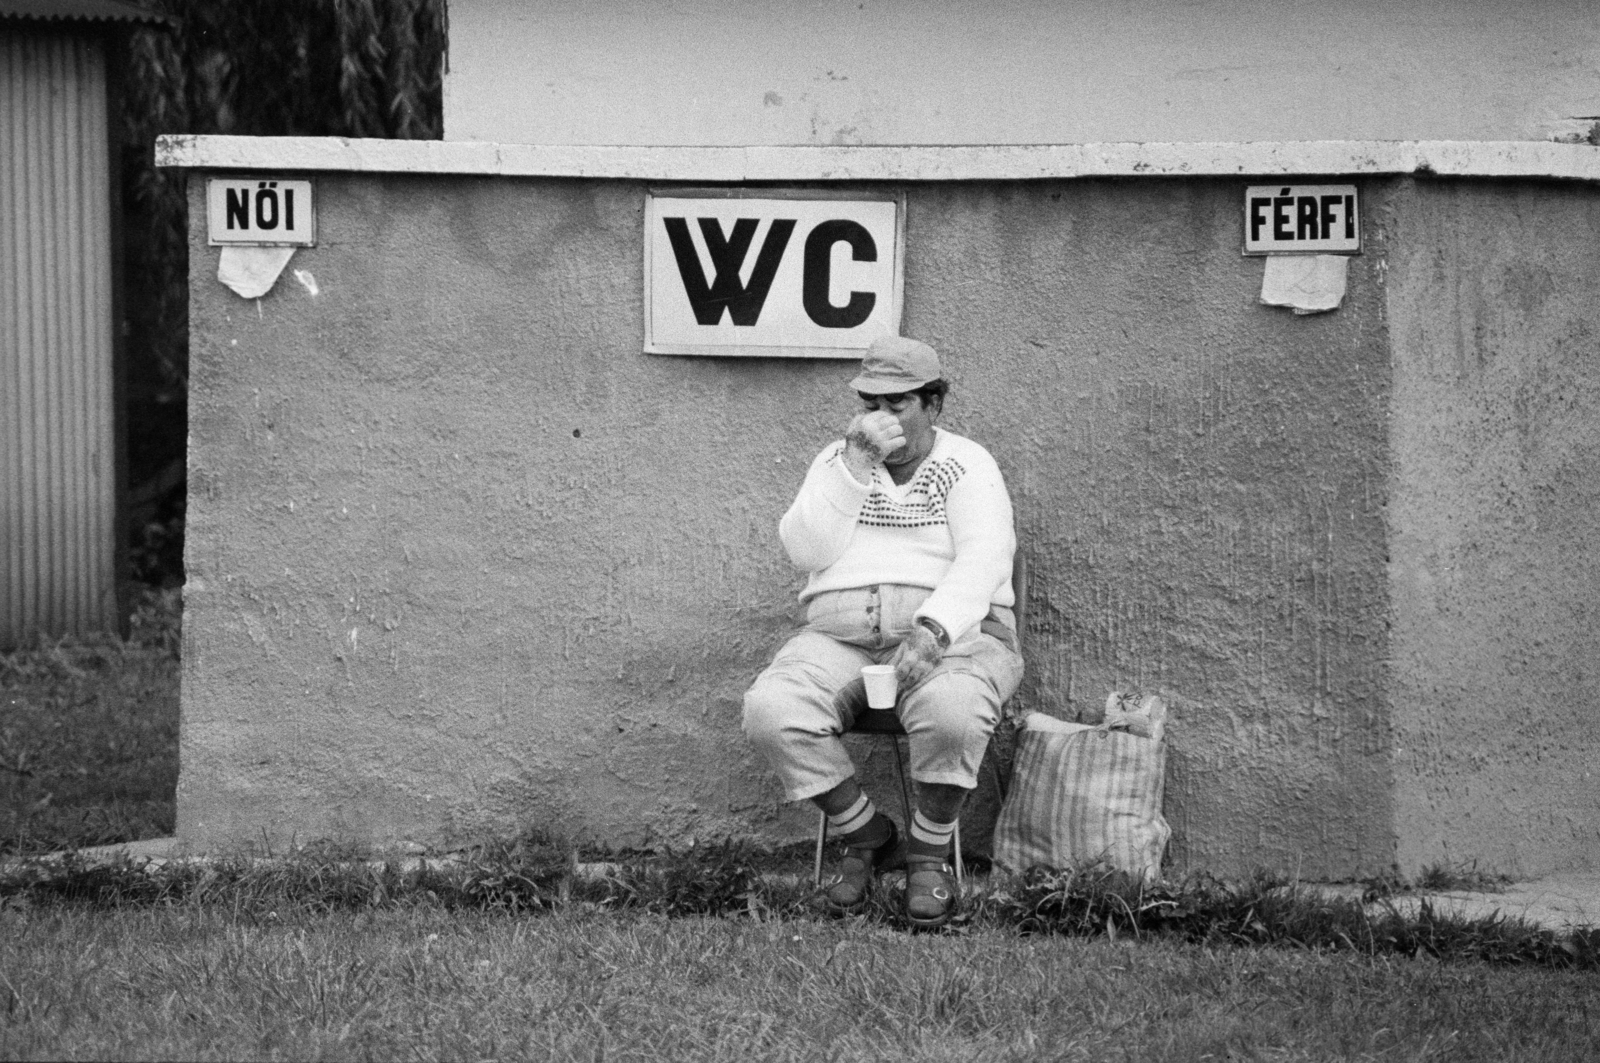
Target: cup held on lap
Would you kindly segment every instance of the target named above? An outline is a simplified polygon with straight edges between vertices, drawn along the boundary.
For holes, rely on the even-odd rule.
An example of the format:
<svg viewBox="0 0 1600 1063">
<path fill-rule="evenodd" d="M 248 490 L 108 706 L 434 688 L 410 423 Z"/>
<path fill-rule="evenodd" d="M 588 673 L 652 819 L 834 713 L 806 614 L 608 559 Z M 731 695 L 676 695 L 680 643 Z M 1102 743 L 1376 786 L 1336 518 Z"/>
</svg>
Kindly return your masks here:
<svg viewBox="0 0 1600 1063">
<path fill-rule="evenodd" d="M 891 709 L 895 706 L 897 695 L 897 681 L 895 668 L 890 665 L 868 665 L 860 669 L 865 687 L 868 707 L 872 709 Z"/>
</svg>

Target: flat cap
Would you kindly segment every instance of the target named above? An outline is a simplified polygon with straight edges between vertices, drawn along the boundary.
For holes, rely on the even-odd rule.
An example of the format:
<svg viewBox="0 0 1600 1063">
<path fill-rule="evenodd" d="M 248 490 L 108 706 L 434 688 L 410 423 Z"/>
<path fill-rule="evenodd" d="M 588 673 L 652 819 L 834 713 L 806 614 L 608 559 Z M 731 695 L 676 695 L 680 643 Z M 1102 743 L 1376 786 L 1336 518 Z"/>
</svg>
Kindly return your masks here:
<svg viewBox="0 0 1600 1063">
<path fill-rule="evenodd" d="M 943 377 L 938 356 L 929 344 L 901 336 L 883 336 L 871 342 L 863 359 L 861 372 L 850 384 L 855 391 L 871 394 L 890 394 L 908 392 Z"/>
</svg>

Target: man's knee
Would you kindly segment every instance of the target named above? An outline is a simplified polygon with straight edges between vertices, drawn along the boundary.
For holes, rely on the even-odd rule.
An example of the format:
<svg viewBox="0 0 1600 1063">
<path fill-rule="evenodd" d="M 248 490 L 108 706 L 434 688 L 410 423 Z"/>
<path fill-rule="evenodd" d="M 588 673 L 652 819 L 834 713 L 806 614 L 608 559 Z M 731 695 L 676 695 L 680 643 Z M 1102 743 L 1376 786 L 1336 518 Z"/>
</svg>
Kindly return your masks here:
<svg viewBox="0 0 1600 1063">
<path fill-rule="evenodd" d="M 998 721 L 999 700 L 993 686 L 981 676 L 957 671 L 937 672 L 911 695 L 914 700 L 909 712 L 908 729 L 916 723 L 935 731 L 959 735 L 971 733 L 990 734 Z"/>
<path fill-rule="evenodd" d="M 789 716 L 788 701 L 775 683 L 770 682 L 766 676 L 762 676 L 744 694 L 742 724 L 743 730 L 748 739 L 759 748 L 769 748 L 779 741 Z"/>
<path fill-rule="evenodd" d="M 826 671 L 811 663 L 781 658 L 760 674 L 744 696 L 744 731 L 751 737 L 798 726 L 814 729 L 824 726 L 837 692 L 830 689 L 830 680 Z"/>
</svg>

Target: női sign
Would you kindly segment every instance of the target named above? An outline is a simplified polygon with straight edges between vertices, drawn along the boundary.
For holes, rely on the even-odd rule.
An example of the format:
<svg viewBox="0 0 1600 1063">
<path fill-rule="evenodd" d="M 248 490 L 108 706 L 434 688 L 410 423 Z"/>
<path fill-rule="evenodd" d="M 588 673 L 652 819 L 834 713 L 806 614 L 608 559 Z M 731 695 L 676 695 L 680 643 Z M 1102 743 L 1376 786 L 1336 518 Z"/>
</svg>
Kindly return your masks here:
<svg viewBox="0 0 1600 1063">
<path fill-rule="evenodd" d="M 313 196 L 313 182 L 272 177 L 230 178 L 212 177 L 207 184 L 208 244 L 279 245 L 311 246 L 315 243 L 315 210 Z"/>
<path fill-rule="evenodd" d="M 1250 186 L 1246 191 L 1244 254 L 1251 255 L 1294 253 L 1343 254 L 1359 253 L 1361 247 L 1358 197 L 1356 185 L 1327 185 L 1293 186 Z"/>
<path fill-rule="evenodd" d="M 645 214 L 645 352 L 677 354 L 855 358 L 876 336 L 899 331 L 903 241 L 901 200 L 896 196 L 839 198 L 819 193 L 729 193 L 697 191 L 683 194 L 657 193 L 648 197 Z"/>
</svg>

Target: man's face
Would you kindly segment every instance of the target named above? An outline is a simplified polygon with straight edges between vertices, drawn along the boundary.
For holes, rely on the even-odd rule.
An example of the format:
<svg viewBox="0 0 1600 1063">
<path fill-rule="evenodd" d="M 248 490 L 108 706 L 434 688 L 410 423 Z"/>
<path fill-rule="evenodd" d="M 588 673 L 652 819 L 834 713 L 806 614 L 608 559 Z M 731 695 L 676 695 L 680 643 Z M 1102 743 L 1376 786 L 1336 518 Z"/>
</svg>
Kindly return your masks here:
<svg viewBox="0 0 1600 1063">
<path fill-rule="evenodd" d="M 941 411 L 941 405 L 938 400 L 914 393 L 904 393 L 873 395 L 857 392 L 865 411 L 881 410 L 895 417 L 905 435 L 906 445 L 892 452 L 883 459 L 886 465 L 895 466 L 922 459 L 931 450 L 934 438 L 934 425 Z"/>
</svg>

